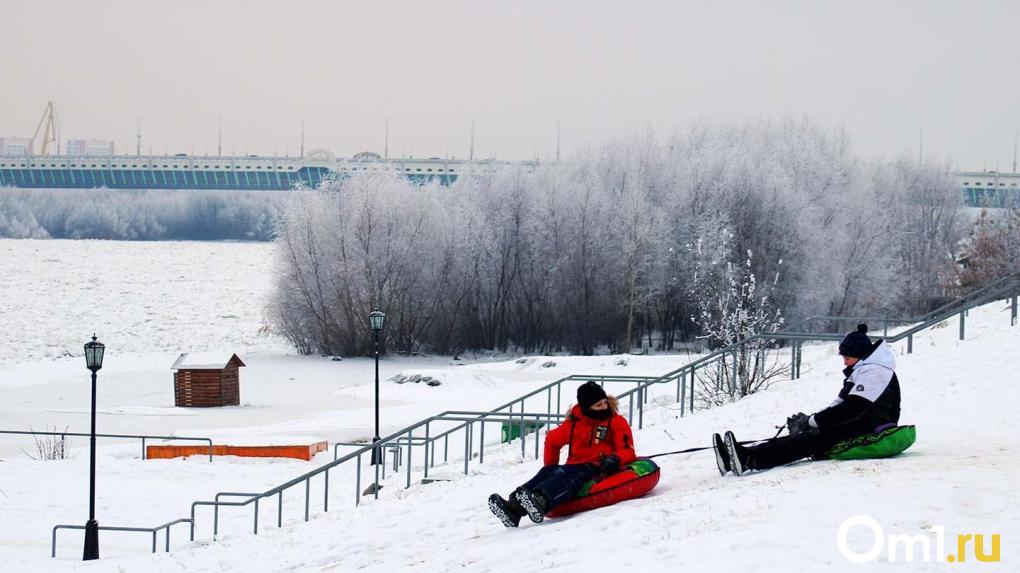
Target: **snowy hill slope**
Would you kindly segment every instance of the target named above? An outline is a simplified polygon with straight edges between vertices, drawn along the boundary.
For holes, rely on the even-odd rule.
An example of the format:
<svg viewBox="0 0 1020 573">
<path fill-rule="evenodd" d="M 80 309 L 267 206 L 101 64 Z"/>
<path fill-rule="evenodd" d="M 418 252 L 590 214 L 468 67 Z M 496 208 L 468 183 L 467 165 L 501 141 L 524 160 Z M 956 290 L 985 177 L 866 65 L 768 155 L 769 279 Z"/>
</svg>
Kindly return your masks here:
<svg viewBox="0 0 1020 573">
<path fill-rule="evenodd" d="M 140 555 L 88 564 L 89 571 L 509 571 L 559 571 L 613 567 L 645 567 L 695 571 L 941 571 L 946 563 L 886 563 L 883 559 L 865 566 L 848 562 L 837 550 L 836 531 L 847 517 L 863 513 L 879 521 L 887 534 L 924 534 L 940 524 L 955 540 L 955 533 L 1001 534 L 1002 564 L 956 563 L 953 570 L 1016 570 L 1016 541 L 1020 532 L 1020 516 L 1007 508 L 1019 507 L 1020 462 L 1014 456 L 1020 425 L 1015 411 L 1020 395 L 1012 374 L 1020 368 L 1020 326 L 1011 328 L 1000 303 L 970 312 L 967 341 L 956 341 L 956 328 L 931 329 L 915 340 L 915 354 L 896 347 L 903 394 L 903 422 L 918 425 L 918 443 L 902 457 L 884 460 L 804 463 L 738 478 L 719 478 L 710 452 L 660 458 L 664 474 L 657 489 L 647 497 L 589 513 L 506 531 L 488 512 L 483 501 L 493 491 L 505 493 L 531 476 L 541 463 L 531 459 L 521 462 L 517 448 L 495 450 L 468 476 L 458 475 L 455 468 L 440 470 L 452 481 L 411 487 L 357 508 L 340 508 L 301 524 L 263 530 L 257 537 L 238 531 L 196 548 L 168 554 Z M 840 363 L 833 344 L 805 348 L 805 377 L 795 382 L 783 381 L 762 394 L 678 420 L 668 403 L 646 411 L 646 428 L 636 433 L 638 452 L 646 454 L 706 444 L 711 433 L 732 428 L 740 439 L 770 436 L 790 413 L 825 407 L 841 386 Z M 78 570 L 83 564 L 51 561 L 54 570 Z M 851 547 L 867 547 L 868 535 L 851 535 Z"/>
</svg>

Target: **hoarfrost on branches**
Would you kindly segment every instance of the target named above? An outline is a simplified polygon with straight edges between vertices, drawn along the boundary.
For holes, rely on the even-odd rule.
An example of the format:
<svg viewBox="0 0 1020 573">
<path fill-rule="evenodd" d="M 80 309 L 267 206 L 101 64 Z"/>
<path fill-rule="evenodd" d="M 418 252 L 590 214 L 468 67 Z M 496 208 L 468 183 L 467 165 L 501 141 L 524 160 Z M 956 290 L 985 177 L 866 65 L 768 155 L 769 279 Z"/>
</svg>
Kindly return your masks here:
<svg viewBox="0 0 1020 573">
<path fill-rule="evenodd" d="M 394 173 L 361 173 L 305 193 L 280 216 L 277 291 L 271 311 L 275 329 L 289 337 L 300 351 L 333 355 L 370 353 L 365 315 L 376 304 L 388 315 L 384 343 L 390 351 L 454 354 L 461 351 L 573 352 L 639 352 L 696 347 L 708 339 L 731 340 L 753 330 L 812 315 L 919 314 L 960 289 L 956 268 L 961 228 L 962 199 L 944 164 L 909 161 L 863 161 L 853 156 L 845 133 L 806 121 L 761 121 L 730 125 L 699 124 L 660 136 L 652 132 L 607 141 L 563 162 L 542 163 L 529 173 L 517 167 L 466 169 L 451 186 L 416 186 Z M 728 321 L 724 330 L 705 332 L 704 310 Z M 759 378 L 739 363 L 740 392 L 749 391 Z"/>
</svg>

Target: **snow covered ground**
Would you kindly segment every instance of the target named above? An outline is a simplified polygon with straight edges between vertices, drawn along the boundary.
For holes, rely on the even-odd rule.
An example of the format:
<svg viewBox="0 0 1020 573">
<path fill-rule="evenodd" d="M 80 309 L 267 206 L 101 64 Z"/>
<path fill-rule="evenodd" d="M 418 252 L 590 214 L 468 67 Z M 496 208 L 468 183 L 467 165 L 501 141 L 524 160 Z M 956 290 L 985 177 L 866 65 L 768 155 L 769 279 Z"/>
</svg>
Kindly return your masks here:
<svg viewBox="0 0 1020 573">
<path fill-rule="evenodd" d="M 903 422 L 918 424 L 918 444 L 893 460 L 804 463 L 740 478 L 719 478 L 710 453 L 660 458 L 664 477 L 650 496 L 586 514 L 506 531 L 489 513 L 483 500 L 493 491 L 506 493 L 537 470 L 541 462 L 521 457 L 518 445 L 500 447 L 490 433 L 484 464 L 473 463 L 468 477 L 457 462 L 433 472 L 451 481 L 403 488 L 404 475 L 388 478 L 379 500 L 353 507 L 350 466 L 335 471 L 327 515 L 314 507 L 310 523 L 301 522 L 301 488 L 287 493 L 283 529 L 276 529 L 276 504 L 266 502 L 258 536 L 251 535 L 251 508 L 223 509 L 219 540 L 212 541 L 210 510 L 200 511 L 197 543 L 187 543 L 186 525 L 173 530 L 171 554 L 148 554 L 149 537 L 135 533 L 102 533 L 100 562 L 80 563 L 81 532 L 62 532 L 57 559 L 49 559 L 49 530 L 57 523 L 81 524 L 87 519 L 87 443 L 77 438 L 71 460 L 31 461 L 32 438 L 0 438 L 0 571 L 523 571 L 615 567 L 701 571 L 944 570 L 947 563 L 848 563 L 836 549 L 836 530 L 847 517 L 864 513 L 877 519 L 889 534 L 919 534 L 941 524 L 947 533 L 1001 534 L 1003 564 L 953 564 L 953 570 L 1016 571 L 1017 514 L 1020 465 L 1014 455 L 1020 425 L 1014 413 L 1020 394 L 1010 375 L 1020 367 L 1020 327 L 1011 327 L 1001 304 L 972 311 L 966 341 L 957 341 L 955 323 L 917 337 L 912 356 L 899 344 L 899 371 L 904 395 Z M 153 260 L 134 266 L 139 253 L 123 254 L 121 273 L 133 286 L 124 296 L 104 298 L 96 315 L 110 316 L 110 353 L 100 377 L 100 431 L 210 436 L 218 442 L 273 443 L 297 439 L 364 440 L 372 434 L 372 361 L 295 356 L 278 340 L 258 337 L 259 308 L 269 289 L 260 263 L 270 255 L 261 245 L 198 243 L 169 251 L 200 270 L 218 267 L 224 257 L 246 272 L 184 303 L 189 325 L 208 324 L 204 338 L 193 340 L 144 322 L 134 336 L 119 335 L 121 327 L 150 311 L 155 322 L 174 320 L 158 295 L 139 297 L 162 256 L 158 249 L 147 254 Z M 58 425 L 87 430 L 87 375 L 80 356 L 60 358 L 62 346 L 76 352 L 89 317 L 74 325 L 27 312 L 76 293 L 73 278 L 52 277 L 23 253 L 11 256 L 36 275 L 32 280 L 0 272 L 0 304 L 25 304 L 6 308 L 9 331 L 26 333 L 21 342 L 30 347 L 53 335 L 59 343 L 0 366 L 0 425 L 5 429 Z M 140 460 L 137 442 L 100 441 L 97 519 L 103 525 L 151 526 L 188 515 L 190 503 L 222 491 L 263 491 L 329 461 L 332 454 L 321 454 L 310 462 L 243 458 Z M 569 373 L 658 375 L 687 363 L 688 356 L 529 357 L 521 361 L 386 358 L 381 366 L 384 380 L 398 373 L 435 376 L 439 385 L 383 383 L 383 433 L 445 409 L 490 408 Z M 659 388 L 636 439 L 641 454 L 705 445 L 711 432 L 732 428 L 741 439 L 768 436 L 790 413 L 823 408 L 840 387 L 840 363 L 833 344 L 805 347 L 803 377 L 737 403 L 678 419 L 669 388 Z M 250 366 L 242 370 L 242 407 L 206 410 L 173 408 L 169 364 L 184 350 L 238 351 Z M 39 256 L 80 258 L 79 243 L 53 241 L 28 244 Z M 234 319 L 209 319 L 212 308 L 229 304 Z M 26 250 L 26 242 L 0 241 L 0 249 Z M 866 536 L 854 530 L 852 545 L 862 547 Z M 135 246 L 109 242 L 104 248 L 132 250 Z M 312 482 L 313 500 L 322 499 L 319 482 Z M 13 300 L 22 292 L 31 305 Z"/>
<path fill-rule="evenodd" d="M 483 499 L 493 491 L 505 492 L 529 477 L 540 465 L 530 458 L 522 462 L 513 447 L 490 457 L 468 477 L 456 477 L 450 482 L 415 486 L 361 507 L 339 510 L 278 530 L 270 527 L 258 536 L 241 533 L 168 555 L 136 555 L 106 562 L 103 570 L 216 571 L 453 571 L 559 571 L 616 568 L 704 571 L 943 571 L 949 564 L 932 562 L 855 564 L 843 559 L 836 546 L 836 533 L 843 520 L 862 513 L 878 520 L 887 534 L 928 534 L 939 525 L 950 535 L 967 533 L 1000 534 L 1002 542 L 1002 564 L 967 563 L 954 563 L 953 570 L 1015 571 L 1020 518 L 1011 508 L 1018 508 L 1020 465 L 1014 454 L 1020 427 L 1014 412 L 1020 392 L 1010 376 L 1020 364 L 1020 327 L 1010 327 L 1000 304 L 971 312 L 968 341 L 956 341 L 956 328 L 935 329 L 922 336 L 913 355 L 898 357 L 904 396 L 903 422 L 918 425 L 919 442 L 903 456 L 885 460 L 802 463 L 741 478 L 720 478 L 709 453 L 662 458 L 663 477 L 658 488 L 647 497 L 589 513 L 506 531 L 486 510 Z M 779 384 L 757 396 L 679 420 L 666 405 L 656 409 L 653 422 L 635 436 L 640 452 L 649 453 L 704 444 L 711 432 L 732 427 L 741 438 L 767 436 L 791 412 L 823 407 L 840 386 L 838 358 L 830 344 L 804 352 L 812 368 L 800 381 Z M 850 547 L 863 552 L 870 537 L 858 527 L 849 537 Z M 77 569 L 80 565 L 68 563 L 60 569 Z"/>
</svg>

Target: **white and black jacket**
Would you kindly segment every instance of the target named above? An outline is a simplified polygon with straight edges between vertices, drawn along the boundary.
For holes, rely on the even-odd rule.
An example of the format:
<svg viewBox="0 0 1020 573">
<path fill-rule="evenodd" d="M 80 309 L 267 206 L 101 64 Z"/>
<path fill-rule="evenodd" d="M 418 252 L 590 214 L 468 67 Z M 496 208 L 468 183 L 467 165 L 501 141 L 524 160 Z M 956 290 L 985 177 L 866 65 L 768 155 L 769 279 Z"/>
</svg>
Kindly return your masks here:
<svg viewBox="0 0 1020 573">
<path fill-rule="evenodd" d="M 827 408 L 811 416 L 810 425 L 823 431 L 834 430 L 858 429 L 862 432 L 871 432 L 882 425 L 898 423 L 900 412 L 900 391 L 899 384 L 895 371 L 895 357 L 884 340 L 878 340 L 873 346 L 872 353 L 844 371 L 846 378 L 838 398 Z"/>
</svg>

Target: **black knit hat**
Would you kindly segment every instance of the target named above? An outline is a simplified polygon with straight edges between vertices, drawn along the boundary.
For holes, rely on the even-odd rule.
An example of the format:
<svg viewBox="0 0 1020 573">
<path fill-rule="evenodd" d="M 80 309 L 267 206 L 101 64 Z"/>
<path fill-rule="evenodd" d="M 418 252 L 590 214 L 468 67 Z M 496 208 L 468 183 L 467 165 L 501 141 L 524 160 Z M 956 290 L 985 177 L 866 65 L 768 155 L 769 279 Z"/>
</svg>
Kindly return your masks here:
<svg viewBox="0 0 1020 573">
<path fill-rule="evenodd" d="M 577 402 L 583 409 L 587 409 L 599 401 L 607 398 L 607 394 L 600 385 L 593 381 L 589 381 L 578 387 L 577 394 Z"/>
<path fill-rule="evenodd" d="M 856 331 L 848 333 L 839 344 L 839 353 L 841 356 L 852 357 L 861 359 L 867 357 L 871 353 L 873 349 L 871 341 L 867 334 L 868 328 L 866 324 L 859 324 Z"/>
</svg>

